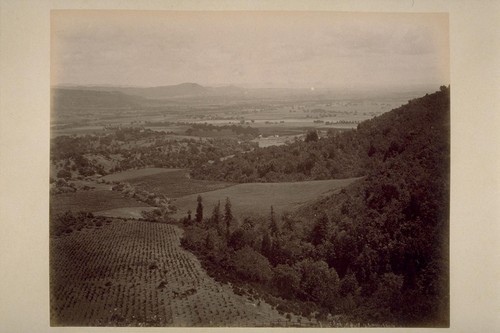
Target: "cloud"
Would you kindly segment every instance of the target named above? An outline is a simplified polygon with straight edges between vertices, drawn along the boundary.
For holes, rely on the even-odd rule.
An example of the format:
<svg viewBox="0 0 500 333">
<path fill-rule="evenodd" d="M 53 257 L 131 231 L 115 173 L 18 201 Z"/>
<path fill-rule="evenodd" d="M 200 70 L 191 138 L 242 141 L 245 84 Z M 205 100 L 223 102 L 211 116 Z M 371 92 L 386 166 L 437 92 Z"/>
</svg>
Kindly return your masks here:
<svg viewBox="0 0 500 333">
<path fill-rule="evenodd" d="M 323 82 L 325 86 L 333 84 L 365 82 L 368 77 L 373 78 L 373 82 L 391 81 L 404 83 L 401 72 L 409 79 L 413 77 L 417 80 L 433 80 L 436 75 L 430 71 L 438 69 L 448 51 L 442 40 L 447 31 L 442 31 L 437 19 L 424 15 L 374 15 L 327 13 L 235 13 L 231 14 L 211 13 L 193 13 L 171 14 L 167 13 L 155 15 L 81 15 L 75 18 L 62 17 L 54 22 L 54 59 L 59 81 L 68 82 L 122 84 L 121 80 L 126 80 L 128 84 L 147 85 L 175 84 L 180 82 L 201 80 L 206 84 L 240 84 L 270 82 L 277 86 L 282 85 L 308 86 L 312 83 Z"/>
</svg>

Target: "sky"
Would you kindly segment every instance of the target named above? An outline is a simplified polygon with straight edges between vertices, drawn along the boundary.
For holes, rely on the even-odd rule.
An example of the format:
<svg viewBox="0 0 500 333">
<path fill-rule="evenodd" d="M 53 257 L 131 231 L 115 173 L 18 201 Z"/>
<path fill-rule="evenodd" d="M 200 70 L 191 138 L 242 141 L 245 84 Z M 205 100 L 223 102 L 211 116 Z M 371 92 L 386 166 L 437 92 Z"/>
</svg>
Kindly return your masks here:
<svg viewBox="0 0 500 333">
<path fill-rule="evenodd" d="M 193 82 L 208 86 L 234 85 L 251 88 L 376 88 L 450 84 L 448 15 L 444 14 L 395 14 L 320 12 L 207 12 L 141 11 L 53 11 L 51 17 L 51 85 L 109 85 L 150 87 Z"/>
</svg>

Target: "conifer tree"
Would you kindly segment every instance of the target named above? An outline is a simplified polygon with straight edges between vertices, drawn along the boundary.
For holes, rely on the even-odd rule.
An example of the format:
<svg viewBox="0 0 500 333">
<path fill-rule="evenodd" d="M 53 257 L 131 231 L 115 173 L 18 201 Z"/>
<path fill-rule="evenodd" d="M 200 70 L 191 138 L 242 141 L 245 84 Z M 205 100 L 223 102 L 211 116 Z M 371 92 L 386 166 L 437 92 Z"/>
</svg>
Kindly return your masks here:
<svg viewBox="0 0 500 333">
<path fill-rule="evenodd" d="M 197 222 L 200 223 L 202 222 L 203 218 L 203 206 L 202 199 L 201 195 L 198 195 L 197 200 L 198 204 L 197 205 L 196 213 L 195 217 Z"/>
<path fill-rule="evenodd" d="M 266 231 L 263 237 L 261 248 L 261 253 L 265 256 L 269 258 L 271 254 L 272 250 L 272 242 L 270 237 L 268 233 Z"/>
<path fill-rule="evenodd" d="M 270 228 L 271 234 L 272 236 L 276 236 L 278 232 L 278 227 L 274 212 L 273 206 L 271 206 L 270 221 Z"/>
<path fill-rule="evenodd" d="M 230 232 L 230 227 L 233 220 L 233 217 L 231 209 L 231 203 L 229 197 L 226 197 L 225 210 L 224 220 L 226 228 L 226 239 L 229 240 Z"/>
<path fill-rule="evenodd" d="M 330 224 L 328 217 L 325 213 L 322 213 L 318 218 L 312 230 L 311 235 L 311 241 L 313 245 L 317 245 L 323 242 L 327 236 L 328 231 L 329 227 L 329 222 Z"/>
<path fill-rule="evenodd" d="M 214 207 L 212 212 L 211 221 L 211 227 L 216 228 L 220 235 L 221 231 L 220 228 L 221 216 L 220 205 L 220 201 L 218 201 L 218 202 Z"/>
</svg>

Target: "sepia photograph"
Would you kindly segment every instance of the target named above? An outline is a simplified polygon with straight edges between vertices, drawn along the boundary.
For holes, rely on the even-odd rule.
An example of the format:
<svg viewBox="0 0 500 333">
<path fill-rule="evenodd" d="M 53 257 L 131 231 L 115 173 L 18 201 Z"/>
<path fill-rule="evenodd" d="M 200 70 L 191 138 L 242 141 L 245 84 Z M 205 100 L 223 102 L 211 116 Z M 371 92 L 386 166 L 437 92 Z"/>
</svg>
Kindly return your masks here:
<svg viewBox="0 0 500 333">
<path fill-rule="evenodd" d="M 50 322 L 52 326 L 141 326 L 334 327 L 449 327 L 449 242 L 450 92 L 448 14 L 295 12 L 55 11 L 51 15 L 50 219 Z"/>
<path fill-rule="evenodd" d="M 337 331 L 494 332 L 500 325 L 498 314 L 500 297 L 498 179 L 500 83 L 497 41 L 499 4 L 492 1 L 403 0 L 349 1 L 176 1 L 52 0 L 26 1 L 0 0 L 0 221 L 3 227 L 0 236 L 0 330 L 5 332 L 222 331 Z"/>
</svg>

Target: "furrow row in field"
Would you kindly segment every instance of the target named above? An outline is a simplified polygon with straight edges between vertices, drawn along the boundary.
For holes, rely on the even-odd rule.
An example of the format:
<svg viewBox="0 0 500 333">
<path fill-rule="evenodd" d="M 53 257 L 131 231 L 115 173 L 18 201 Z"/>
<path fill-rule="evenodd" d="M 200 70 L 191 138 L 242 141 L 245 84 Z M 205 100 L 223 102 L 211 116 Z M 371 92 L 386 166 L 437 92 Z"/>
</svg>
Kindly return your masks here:
<svg viewBox="0 0 500 333">
<path fill-rule="evenodd" d="M 85 229 L 71 234 L 53 238 L 51 242 L 51 319 L 53 325 L 72 326 L 222 326 L 268 326 L 271 322 L 284 319 L 278 312 L 265 302 L 253 303 L 244 297 L 234 294 L 231 287 L 217 282 L 207 275 L 194 255 L 180 248 L 181 229 L 171 225 L 144 222 L 116 220 L 97 229 Z"/>
</svg>

